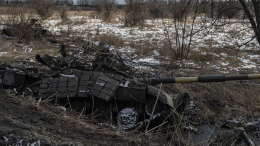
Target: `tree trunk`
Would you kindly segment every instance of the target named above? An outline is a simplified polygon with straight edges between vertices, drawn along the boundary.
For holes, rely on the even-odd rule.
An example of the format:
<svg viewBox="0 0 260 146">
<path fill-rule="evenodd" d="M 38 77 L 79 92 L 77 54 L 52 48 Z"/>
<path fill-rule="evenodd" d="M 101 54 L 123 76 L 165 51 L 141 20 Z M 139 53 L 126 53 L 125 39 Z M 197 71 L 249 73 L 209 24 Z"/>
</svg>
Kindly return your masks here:
<svg viewBox="0 0 260 146">
<path fill-rule="evenodd" d="M 245 0 L 239 0 L 239 1 L 241 4 L 251 24 L 254 31 L 256 37 L 259 44 L 260 46 L 260 32 L 259 34 L 260 26 L 260 2 L 255 0 L 252 0 L 252 1 L 255 11 L 256 23 L 255 21 L 252 14 L 251 13 L 248 8 L 246 4 Z"/>
</svg>

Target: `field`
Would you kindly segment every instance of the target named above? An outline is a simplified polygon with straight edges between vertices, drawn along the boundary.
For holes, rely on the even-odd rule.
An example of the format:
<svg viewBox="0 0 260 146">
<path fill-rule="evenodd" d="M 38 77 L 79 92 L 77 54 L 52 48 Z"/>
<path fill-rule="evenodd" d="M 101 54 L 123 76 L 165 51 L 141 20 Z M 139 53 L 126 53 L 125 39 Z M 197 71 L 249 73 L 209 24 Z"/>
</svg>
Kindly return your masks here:
<svg viewBox="0 0 260 146">
<path fill-rule="evenodd" d="M 180 59 L 175 57 L 171 48 L 176 49 L 180 46 L 175 43 L 177 30 L 181 34 L 183 30 L 183 25 L 178 25 L 176 30 L 172 19 L 147 19 L 142 27 L 126 27 L 121 20 L 122 18 L 119 12 L 110 23 L 104 22 L 100 19 L 92 11 L 69 11 L 68 16 L 68 21 L 64 22 L 59 18 L 58 12 L 56 12 L 49 18 L 41 23 L 43 27 L 51 32 L 52 39 L 58 40 L 58 43 L 51 43 L 44 38 L 28 42 L 24 41 L 20 42 L 15 38 L 11 38 L 5 35 L 0 36 L 0 63 L 18 63 L 41 68 L 47 68 L 36 61 L 33 57 L 37 54 L 41 55 L 46 54 L 53 56 L 61 56 L 58 51 L 62 43 L 64 43 L 69 46 L 69 50 L 74 51 L 83 52 L 82 43 L 85 41 L 92 41 L 96 44 L 103 42 L 109 47 L 110 51 L 121 55 L 127 65 L 129 65 L 136 75 L 147 77 L 183 77 L 205 75 L 228 74 L 260 74 L 259 45 L 255 39 L 245 45 L 239 46 L 250 40 L 254 34 L 252 30 L 247 28 L 249 24 L 247 19 L 223 19 L 219 23 L 228 23 L 222 27 L 213 26 L 202 21 L 206 19 L 211 19 L 203 15 L 197 17 L 194 24 L 190 17 L 186 26 L 186 38 L 180 41 L 183 45 L 185 49 L 189 50 L 189 55 L 185 58 Z M 173 96 L 177 93 L 182 92 L 187 92 L 190 97 L 186 112 L 181 116 L 185 120 L 173 126 L 184 131 L 190 130 L 195 133 L 199 133 L 200 126 L 205 124 L 214 125 L 224 125 L 231 129 L 239 127 L 243 127 L 247 134 L 259 139 L 260 135 L 260 99 L 259 95 L 260 89 L 260 80 L 245 81 L 240 80 L 221 83 L 196 83 L 174 84 L 164 84 L 162 89 Z M 78 134 L 79 141 L 83 143 L 91 142 L 94 145 L 106 145 L 115 144 L 111 141 L 118 139 L 115 143 L 119 145 L 140 145 L 144 144 L 165 145 L 175 145 L 176 141 L 181 141 L 182 137 L 175 131 L 170 130 L 165 133 L 152 132 L 151 135 L 143 135 L 143 133 L 134 134 L 130 136 L 109 127 L 102 126 L 92 122 L 88 123 L 91 119 L 84 117 L 83 123 L 90 127 L 90 131 L 99 131 L 93 141 L 81 139 L 87 132 L 83 130 L 83 134 Z M 75 121 L 71 120 L 76 115 L 72 115 L 67 120 L 61 119 L 69 125 L 68 127 L 75 126 L 76 130 L 71 134 L 82 132 Z M 71 140 L 75 138 L 67 135 L 57 129 L 53 130 L 60 135 L 52 140 L 60 140 L 64 137 Z M 27 109 L 41 111 L 52 107 L 45 105 L 39 109 L 30 104 L 21 107 Z M 4 23 L 9 19 L 7 13 L 0 16 L 0 23 Z M 100 136 L 104 138 L 106 134 L 111 137 L 101 143 L 97 142 Z M 21 100 L 26 103 L 29 99 L 15 99 L 18 97 L 7 98 L 3 96 L 7 100 Z M 25 138 L 27 143 L 37 141 L 38 139 L 33 139 Z M 195 33 L 192 37 L 188 37 L 188 34 L 193 28 Z M 191 145 L 197 145 L 192 140 L 185 143 Z M 173 40 L 170 48 L 167 40 Z M 3 134 L 12 134 L 7 129 Z M 40 133 L 51 137 L 50 133 Z M 35 129 L 40 128 L 36 123 Z M 134 140 L 136 136 L 141 139 Z M 5 116 L 4 113 L 0 113 L 1 116 Z M 5 28 L 3 24 L 0 29 Z M 0 133 L 0 136 L 7 136 Z M 51 123 L 46 124 L 51 127 Z M 56 119 L 56 115 L 52 117 Z M 109 133 L 104 134 L 104 131 Z"/>
</svg>

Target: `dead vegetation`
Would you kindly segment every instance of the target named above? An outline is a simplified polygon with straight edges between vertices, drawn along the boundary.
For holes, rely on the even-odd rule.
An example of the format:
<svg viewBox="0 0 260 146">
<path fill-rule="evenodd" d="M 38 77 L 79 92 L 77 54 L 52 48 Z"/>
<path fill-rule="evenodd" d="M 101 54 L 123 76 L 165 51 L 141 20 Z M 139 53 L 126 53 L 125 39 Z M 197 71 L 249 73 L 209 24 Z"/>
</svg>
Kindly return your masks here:
<svg viewBox="0 0 260 146">
<path fill-rule="evenodd" d="M 198 114 L 202 117 L 204 121 L 214 122 L 215 121 L 226 121 L 235 119 L 238 117 L 248 117 L 249 120 L 251 116 L 252 117 L 259 117 L 260 112 L 256 112 L 259 108 L 260 99 L 258 94 L 259 90 L 258 85 L 260 81 L 257 80 L 253 81 L 232 81 L 221 83 L 201 83 L 179 84 L 175 84 L 172 86 L 165 85 L 166 89 L 173 92 L 187 92 L 190 96 L 195 105 L 197 105 L 200 110 Z M 177 70 L 171 75 L 176 76 L 198 76 L 202 74 L 219 74 L 211 70 L 202 70 L 183 69 Z M 237 125 L 241 126 L 243 121 L 240 121 Z"/>
<path fill-rule="evenodd" d="M 87 115 L 71 110 L 68 101 L 67 108 L 58 106 L 49 102 L 55 101 L 55 97 L 50 97 L 44 100 L 38 99 L 37 100 L 31 97 L 26 97 L 22 95 L 18 96 L 14 96 L 13 92 L 1 90 L 1 96 L 4 100 L 1 104 L 6 105 L 1 107 L 0 116 L 3 116 L 1 112 L 5 112 L 12 103 L 14 104 L 11 112 L 9 109 L 9 114 L 16 112 L 17 113 L 7 120 L 12 121 L 17 116 L 22 117 L 22 119 L 26 121 L 31 119 L 23 119 L 28 115 L 33 115 L 33 119 L 41 119 L 35 123 L 42 123 L 42 120 L 47 120 L 50 122 L 44 123 L 44 129 L 41 124 L 39 125 L 30 122 L 33 129 L 37 129 L 37 140 L 41 140 L 41 144 L 47 144 L 51 141 L 58 144 L 64 144 L 65 141 L 70 141 L 74 138 L 77 139 L 73 141 L 84 144 L 103 144 L 104 141 L 107 144 L 126 145 L 124 144 L 132 145 L 141 144 L 166 145 L 202 145 L 205 141 L 195 143 L 192 139 L 192 133 L 187 134 L 187 129 L 185 127 L 191 126 L 187 119 L 191 121 L 194 126 L 203 121 L 203 123 L 216 123 L 226 121 L 230 122 L 228 126 L 232 128 L 238 127 L 249 121 L 242 121 L 238 123 L 232 123 L 232 120 L 240 117 L 247 117 L 248 120 L 255 117 L 259 117 L 259 109 L 258 105 L 260 101 L 258 95 L 259 89 L 255 86 L 255 82 L 250 83 L 232 82 L 225 83 L 211 83 L 183 84 L 165 85 L 163 86 L 164 90 L 172 92 L 187 92 L 198 109 L 187 109 L 184 115 L 180 115 L 180 119 L 170 124 L 163 123 L 157 127 L 150 129 L 144 133 L 137 130 L 141 129 L 147 126 L 143 125 L 131 131 L 124 132 L 118 127 L 114 128 L 98 125 L 92 115 Z M 215 145 L 219 144 L 236 142 L 236 136 L 233 135 L 232 140 L 222 140 L 216 137 L 208 137 L 212 140 L 211 144 Z M 191 70 L 177 70 L 174 74 L 190 75 L 193 76 L 202 72 Z M 32 140 L 24 135 L 18 138 L 23 138 L 25 142 L 32 142 Z M 11 131 L 7 130 L 2 130 L 2 136 L 9 135 Z M 243 127 L 247 131 L 251 131 L 251 126 Z M 13 124 L 9 124 L 8 128 L 12 129 Z M 102 136 L 106 136 L 106 138 L 100 141 Z M 3 124 L 0 120 L 0 128 Z M 46 136 L 50 139 L 46 141 Z M 253 92 L 248 90 L 252 88 Z M 21 126 L 19 127 L 22 129 L 25 127 Z M 45 139 L 44 139 L 40 136 L 45 136 Z M 90 137 L 89 134 L 95 135 Z M 25 129 L 25 133 L 29 132 Z M 83 135 L 84 139 L 80 139 Z M 211 141 L 207 139 L 207 143 Z M 58 124 L 62 122 L 62 125 Z"/>
<path fill-rule="evenodd" d="M 260 91 L 258 87 L 259 81 L 246 82 L 238 81 L 223 83 L 208 83 L 184 84 L 164 85 L 163 87 L 170 93 L 187 92 L 196 106 L 198 107 L 199 111 L 185 113 L 192 115 L 196 119 L 191 119 L 194 123 L 203 121 L 206 123 L 225 121 L 231 121 L 240 117 L 245 117 L 248 119 L 260 116 L 259 109 L 260 99 L 258 94 Z M 36 109 L 44 113 L 50 113 L 53 117 L 63 119 L 60 121 L 69 124 L 59 129 L 54 128 L 58 136 L 58 141 L 65 141 L 66 138 L 71 139 L 78 137 L 65 137 L 81 132 L 82 127 L 86 128 L 94 133 L 98 132 L 93 141 L 91 135 L 87 141 L 81 140 L 78 141 L 89 142 L 92 144 L 114 144 L 113 140 L 119 143 L 132 145 L 151 144 L 160 145 L 165 144 L 178 145 L 182 145 L 181 141 L 184 141 L 185 130 L 184 126 L 189 123 L 181 121 L 177 121 L 169 127 L 159 127 L 164 130 L 153 130 L 147 134 L 136 134 L 135 131 L 127 133 L 122 132 L 119 127 L 116 131 L 94 124 L 95 122 L 91 118 L 76 112 L 63 111 L 53 106 L 47 105 L 45 101 L 33 101 L 27 97 L 15 98 L 17 97 L 11 97 L 22 103 L 21 107 L 27 109 L 34 110 Z M 58 46 L 52 45 L 45 41 L 32 41 L 31 35 L 30 31 L 26 32 L 27 37 L 20 31 L 25 29 L 25 26 L 19 24 L 18 28 L 12 28 L 19 41 L 25 39 L 29 48 L 33 48 L 33 52 L 27 52 L 24 56 L 24 48 L 12 42 L 5 40 L 1 37 L 1 48 L 0 52 L 7 52 L 9 53 L 1 57 L 0 62 L 14 62 L 22 60 L 30 61 L 34 54 L 42 54 L 57 55 Z M 170 51 L 171 47 L 167 43 L 163 43 L 163 45 L 153 44 L 148 41 L 143 41 L 135 42 L 133 37 L 132 41 L 126 40 L 117 35 L 111 34 L 100 34 L 98 28 L 96 34 L 88 35 L 87 40 L 101 41 L 107 44 L 116 46 L 114 48 L 122 48 L 128 46 L 136 50 L 136 53 L 142 56 L 149 56 L 153 50 L 157 50 L 163 56 L 173 58 L 175 61 L 174 53 Z M 246 57 L 245 51 L 240 51 L 230 46 L 226 45 L 225 47 L 200 48 L 207 54 L 191 50 L 187 59 L 193 60 L 194 62 L 203 66 L 208 62 L 211 64 L 221 61 L 219 57 L 210 53 L 220 54 L 224 52 L 230 56 Z M 220 74 L 216 69 L 211 69 L 207 70 L 202 67 L 202 69 L 173 70 L 171 76 L 194 76 L 212 74 Z M 67 37 L 78 41 L 70 43 L 79 47 L 82 40 L 87 38 L 79 36 L 85 33 L 71 30 L 69 33 L 61 29 L 60 34 L 55 36 L 58 38 Z M 29 19 L 21 19 L 31 12 L 20 12 L 18 8 L 16 12 L 9 12 L 7 8 L 6 13 L 11 14 L 13 19 L 9 19 L 10 23 L 19 21 L 26 25 L 30 23 Z M 40 134 L 51 136 L 51 128 L 39 129 Z M 74 15 L 89 16 L 89 12 L 81 12 L 68 12 L 68 16 Z M 73 21 L 70 25 L 86 24 L 88 20 L 82 18 L 77 21 Z M 238 59 L 229 57 L 225 60 L 231 64 L 238 65 Z M 242 126 L 246 121 L 241 121 L 238 123 L 229 122 L 231 128 Z M 209 39 L 208 44 L 216 44 L 216 41 Z M 101 142 L 96 142 L 106 136 L 110 137 Z M 188 140 L 187 145 L 197 145 Z M 234 73 L 250 73 L 245 71 L 233 72 Z M 84 137 L 84 134 L 90 134 L 86 131 L 79 137 Z M 169 68 L 174 68 L 173 62 Z M 245 130 L 251 130 L 249 125 Z M 76 127 L 76 131 L 71 129 Z M 39 102 L 38 106 L 34 104 Z M 72 130 L 69 132 L 68 129 Z M 18 19 L 18 14 L 20 15 Z"/>
<path fill-rule="evenodd" d="M 0 143 L 3 144 L 17 143 L 16 139 L 23 139 L 22 144 L 27 146 L 27 143 L 32 143 L 39 140 L 42 145 L 54 145 L 52 144 L 60 145 L 69 144 L 71 143 L 83 145 L 89 144 L 94 145 L 126 145 L 147 144 L 160 145 L 166 143 L 157 138 L 155 139 L 148 135 L 138 134 L 130 134 L 120 131 L 120 129 L 112 129 L 111 127 L 103 126 L 96 124 L 95 120 L 91 119 L 91 117 L 83 115 L 69 109 L 64 108 L 51 105 L 49 101 L 43 100 L 36 100 L 30 97 L 18 96 L 20 97 L 15 96 L 12 92 L 2 90 L 0 95 L 4 102 L 1 103 L 1 107 L 0 118 L 1 116 L 0 125 L 1 129 L 0 140 L 3 136 L 7 137 L 13 133 L 14 137 L 5 143 Z M 22 135 L 20 129 L 15 129 L 15 126 L 19 126 L 23 133 Z M 8 111 L 8 109 L 11 105 L 13 108 Z M 27 129 L 28 125 L 29 122 L 31 128 Z M 9 121 L 8 126 L 4 123 Z"/>
</svg>

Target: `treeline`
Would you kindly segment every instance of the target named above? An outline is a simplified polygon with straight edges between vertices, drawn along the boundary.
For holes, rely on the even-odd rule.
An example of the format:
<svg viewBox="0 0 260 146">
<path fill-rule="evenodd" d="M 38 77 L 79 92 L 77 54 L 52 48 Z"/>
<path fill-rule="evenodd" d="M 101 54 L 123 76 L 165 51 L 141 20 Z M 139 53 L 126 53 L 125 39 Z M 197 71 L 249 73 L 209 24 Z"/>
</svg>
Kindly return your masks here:
<svg viewBox="0 0 260 146">
<path fill-rule="evenodd" d="M 25 3 L 27 4 L 32 2 L 32 0 L 0 0 L 0 4 L 20 4 Z M 74 5 L 74 4 L 73 0 L 52 0 L 54 5 L 62 5 L 67 4 L 65 5 L 70 6 Z M 45 1 L 47 0 L 43 0 L 41 1 Z M 77 0 L 79 1 L 81 0 Z"/>
<path fill-rule="evenodd" d="M 77 0 L 75 4 L 73 0 L 53 0 L 55 6 L 56 5 L 62 5 L 66 4 L 68 6 L 76 5 L 84 7 L 91 6 L 92 6 L 93 1 L 96 1 L 94 0 Z M 13 4 L 26 3 L 30 3 L 31 0 L 0 0 L 0 4 Z"/>
<path fill-rule="evenodd" d="M 169 1 L 161 0 L 124 0 L 126 4 L 120 8 L 124 9 L 126 13 L 135 13 L 136 17 L 147 17 L 147 11 L 152 18 L 167 17 L 174 17 L 177 19 L 181 19 L 184 13 L 193 13 L 194 11 L 190 9 L 195 9 L 200 5 L 200 13 L 204 13 L 209 17 L 214 17 L 219 16 L 217 17 L 237 18 L 246 17 L 242 7 L 238 0 L 217 0 L 219 1 L 213 0 L 167 0 Z M 70 6 L 75 5 L 83 7 L 93 7 L 97 11 L 99 15 L 105 11 L 108 18 L 112 12 L 111 8 L 117 5 L 116 0 L 77 0 L 74 4 L 74 0 L 40 0 L 43 1 L 52 1 L 53 5 L 63 5 Z M 0 0 L 0 4 L 17 4 L 26 3 L 28 4 L 33 3 L 33 0 Z M 254 13 L 253 7 L 250 1 L 246 1 L 246 4 L 251 12 Z M 136 24 L 136 20 L 134 20 L 134 25 Z M 175 16 L 169 16 L 173 14 Z"/>
</svg>

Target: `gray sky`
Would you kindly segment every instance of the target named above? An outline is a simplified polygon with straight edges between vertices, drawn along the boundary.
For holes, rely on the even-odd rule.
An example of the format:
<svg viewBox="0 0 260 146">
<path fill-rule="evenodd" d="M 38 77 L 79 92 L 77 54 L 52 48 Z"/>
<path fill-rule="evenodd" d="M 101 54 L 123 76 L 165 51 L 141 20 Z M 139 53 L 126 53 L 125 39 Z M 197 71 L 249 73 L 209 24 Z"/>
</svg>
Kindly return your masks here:
<svg viewBox="0 0 260 146">
<path fill-rule="evenodd" d="M 117 3 L 120 4 L 124 4 L 125 3 L 124 0 L 117 0 Z"/>
</svg>

